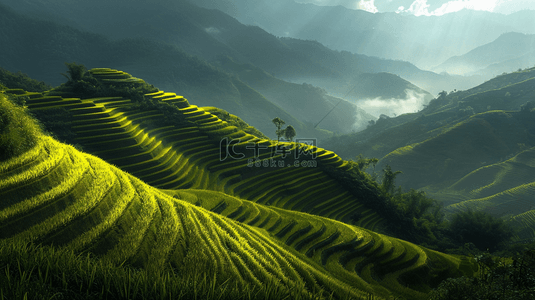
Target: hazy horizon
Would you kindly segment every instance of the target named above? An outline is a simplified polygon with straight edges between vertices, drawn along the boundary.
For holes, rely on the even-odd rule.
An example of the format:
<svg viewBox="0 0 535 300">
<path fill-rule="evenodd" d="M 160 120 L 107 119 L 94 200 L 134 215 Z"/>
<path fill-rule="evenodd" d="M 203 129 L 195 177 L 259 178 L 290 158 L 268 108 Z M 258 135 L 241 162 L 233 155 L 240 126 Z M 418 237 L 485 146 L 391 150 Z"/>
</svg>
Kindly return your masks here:
<svg viewBox="0 0 535 300">
<path fill-rule="evenodd" d="M 535 10 L 535 2 L 527 0 L 398 0 L 395 1 L 391 0 L 295 0 L 295 2 L 302 3 L 310 3 L 321 6 L 335 6 L 340 5 L 350 9 L 363 10 L 374 13 L 394 12 L 418 16 L 439 16 L 450 13 L 457 12 L 464 9 L 491 12 L 505 14 L 509 14 L 524 10 Z"/>
</svg>

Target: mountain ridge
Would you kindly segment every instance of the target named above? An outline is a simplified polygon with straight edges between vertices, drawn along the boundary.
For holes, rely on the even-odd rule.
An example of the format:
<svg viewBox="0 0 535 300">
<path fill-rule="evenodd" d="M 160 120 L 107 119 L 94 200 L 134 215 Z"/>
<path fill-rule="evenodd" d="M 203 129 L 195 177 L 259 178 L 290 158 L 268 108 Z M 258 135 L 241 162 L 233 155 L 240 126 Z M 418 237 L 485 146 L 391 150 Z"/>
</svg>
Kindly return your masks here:
<svg viewBox="0 0 535 300">
<path fill-rule="evenodd" d="M 485 76 L 497 75 L 508 70 L 527 67 L 535 63 L 535 55 L 532 50 L 535 45 L 535 35 L 528 35 L 516 32 L 509 32 L 501 35 L 495 40 L 489 43 L 476 48 L 460 56 L 453 57 L 432 69 L 437 72 L 445 72 L 462 75 L 465 74 L 483 74 L 491 69 L 494 64 L 493 72 Z M 496 67 L 500 65 L 501 70 Z"/>
<path fill-rule="evenodd" d="M 302 48 L 288 47 L 289 40 L 282 39 L 256 26 L 247 26 L 240 23 L 235 19 L 219 11 L 203 9 L 186 1 L 174 2 L 168 5 L 166 0 L 149 4 L 142 1 L 136 2 L 159 18 L 153 18 L 146 11 L 120 5 L 120 1 L 102 1 L 108 12 L 117 11 L 115 18 L 84 18 L 82 14 L 73 24 L 84 23 L 82 28 L 114 38 L 121 37 L 142 37 L 151 39 L 181 47 L 191 54 L 198 55 L 209 61 L 216 59 L 219 54 L 230 56 L 243 63 L 252 63 L 281 79 L 295 81 L 304 78 L 309 83 L 311 78 L 321 79 L 327 83 L 319 86 L 329 90 L 342 81 L 350 80 L 357 70 L 363 69 L 359 73 L 389 72 L 399 75 L 425 90 L 435 94 L 439 92 L 436 87 L 438 82 L 445 86 L 440 89 L 469 88 L 471 83 L 478 82 L 477 78 L 460 78 L 443 76 L 430 72 L 420 70 L 410 63 L 376 58 L 360 54 L 347 55 L 338 51 L 330 50 L 324 53 L 329 56 L 319 60 L 314 55 L 313 45 L 307 44 Z M 49 12 L 66 16 L 77 15 L 77 3 L 71 4 L 64 3 L 52 11 L 44 6 Z M 123 21 L 128 23 L 134 18 L 141 24 L 139 30 L 128 31 L 128 27 L 123 26 Z M 30 14 L 32 10 L 21 8 L 19 4 L 7 1 L 11 6 Z M 97 15 L 100 8 L 88 6 L 85 15 L 92 11 Z M 332 65 L 333 63 L 343 67 L 340 71 Z M 293 45 L 305 42 L 301 41 Z"/>
<path fill-rule="evenodd" d="M 502 33 L 513 31 L 532 33 L 534 11 L 519 12 L 511 15 L 504 15 L 481 11 L 465 10 L 440 16 L 424 16 L 404 15 L 391 12 L 381 12 L 374 14 L 361 10 L 354 10 L 339 6 L 320 6 L 310 3 L 298 3 L 294 1 L 273 1 L 269 6 L 259 0 L 243 6 L 244 0 L 233 0 L 215 3 L 204 1 L 196 2 L 205 7 L 221 9 L 246 24 L 256 24 L 279 36 L 289 36 L 297 38 L 317 40 L 334 49 L 343 50 L 386 58 L 406 60 L 427 69 L 452 56 L 459 55 L 481 45 L 491 42 Z M 293 21 L 282 24 L 276 20 L 281 15 L 285 15 L 284 19 Z M 394 45 L 389 43 L 387 47 L 380 41 L 392 41 L 391 35 L 396 37 Z M 489 35 L 482 35 L 479 31 L 479 26 L 486 28 Z M 322 19 L 321 26 L 313 21 Z M 402 53 L 395 49 L 406 49 Z M 356 41 L 366 41 L 366 43 L 360 43 Z"/>
</svg>

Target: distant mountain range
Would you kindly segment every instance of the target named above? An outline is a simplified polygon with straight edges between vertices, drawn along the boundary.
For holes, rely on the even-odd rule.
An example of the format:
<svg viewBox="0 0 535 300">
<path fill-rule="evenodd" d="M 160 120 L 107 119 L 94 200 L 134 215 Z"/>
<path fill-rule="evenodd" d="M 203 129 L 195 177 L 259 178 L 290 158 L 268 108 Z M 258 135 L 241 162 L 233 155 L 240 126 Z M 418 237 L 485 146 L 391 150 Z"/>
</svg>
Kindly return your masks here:
<svg viewBox="0 0 535 300">
<path fill-rule="evenodd" d="M 359 117 L 363 119 L 361 125 L 374 118 L 362 112 L 358 113 L 355 106 L 346 102 L 328 118 L 316 130 L 306 114 L 301 114 L 301 119 L 296 118 L 276 104 L 270 101 L 237 77 L 215 67 L 199 57 L 188 54 L 176 46 L 162 42 L 141 38 L 114 40 L 99 34 L 90 33 L 67 26 L 48 21 L 38 20 L 21 15 L 0 4 L 1 44 L 6 46 L 1 49 L 0 66 L 12 71 L 21 71 L 53 85 L 58 85 L 65 80 L 61 74 L 64 70 L 63 63 L 74 61 L 85 64 L 88 68 L 106 65 L 138 73 L 152 80 L 158 87 L 178 90 L 195 104 L 205 106 L 216 106 L 241 116 L 244 120 L 274 138 L 275 128 L 271 122 L 272 118 L 279 117 L 295 127 L 299 136 L 324 138 L 335 132 L 350 132 L 354 130 Z M 311 89 L 305 94 L 299 94 L 299 97 L 310 97 L 319 101 L 324 111 L 333 107 L 340 99 L 324 98 L 318 89 Z M 279 81 L 272 81 L 272 88 L 286 83 Z M 286 88 L 295 88 L 302 85 L 286 84 Z M 320 118 L 312 116 L 317 123 Z M 301 101 L 294 96 L 293 101 Z"/>
<path fill-rule="evenodd" d="M 300 133 L 323 138 L 330 134 L 312 129 L 324 116 L 319 112 L 328 112 L 340 102 L 331 96 L 346 98 L 365 108 L 370 106 L 366 99 L 387 100 L 381 106 L 386 108 L 372 112 L 376 117 L 381 113 L 392 116 L 401 112 L 388 108 L 390 101 L 410 100 L 411 95 L 419 95 L 413 111 L 418 109 L 440 91 L 468 88 L 480 82 L 482 76 L 465 77 L 439 74 L 421 70 L 407 62 L 382 59 L 348 52 L 332 50 L 315 41 L 275 36 L 256 26 L 246 26 L 221 11 L 201 8 L 186 1 L 171 2 L 167 0 L 154 1 L 136 0 L 134 5 L 125 6 L 123 0 L 87 2 L 81 1 L 21 1 L 2 0 L 6 4 L 32 17 L 15 16 L 9 9 L 4 8 L 4 43 L 12 45 L 4 50 L 2 66 L 13 71 L 20 70 L 56 86 L 62 79 L 58 67 L 64 60 L 82 62 L 90 67 L 105 65 L 137 73 L 163 88 L 183 91 L 186 97 L 201 105 L 217 106 L 237 115 L 269 135 L 271 124 L 265 120 L 278 116 L 297 126 Z M 374 117 L 344 101 L 320 124 L 320 128 L 342 134 L 361 129 Z M 253 112 L 259 105 L 255 102 L 264 103 L 259 107 L 265 107 L 266 117 L 260 121 Z M 42 23 L 39 19 L 59 21 L 64 24 Z M 319 88 L 306 91 L 302 88 L 311 84 Z M 120 57 L 109 49 L 122 48 Z M 46 69 L 48 74 L 38 74 Z M 249 76 L 252 70 L 257 76 Z M 26 58 L 35 57 L 35 62 Z"/>
<path fill-rule="evenodd" d="M 466 89 L 483 82 L 480 77 L 469 77 L 443 76 L 419 69 L 410 63 L 397 60 L 389 60 L 343 51 L 332 50 L 310 37 L 301 37 L 308 41 L 284 37 L 275 30 L 245 25 L 227 14 L 218 11 L 197 7 L 197 2 L 161 0 L 157 1 L 136 0 L 127 2 L 136 5 L 126 5 L 124 0 L 102 1 L 53 1 L 49 0 L 39 1 L 31 0 L 25 1 L 1 0 L 7 5 L 18 11 L 38 19 L 57 20 L 79 29 L 105 35 L 111 38 L 146 38 L 175 45 L 192 54 L 211 62 L 222 56 L 229 56 L 240 62 L 253 64 L 278 78 L 299 83 L 307 82 L 324 88 L 333 95 L 340 96 L 346 93 L 351 87 L 349 83 L 353 81 L 354 77 L 366 73 L 387 72 L 398 75 L 433 95 L 443 90 Z M 380 56 L 379 51 L 370 55 Z M 294 18 L 281 18 L 288 21 Z M 398 53 L 403 48 L 396 48 Z M 380 94 L 382 89 L 374 93 Z M 252 1 L 249 6 L 257 3 Z M 353 95 L 358 98 L 358 92 Z"/>
<path fill-rule="evenodd" d="M 463 55 L 453 57 L 434 68 L 432 70 L 438 73 L 443 72 L 448 72 L 449 74 L 466 75 L 471 75 L 476 74 L 489 77 L 499 75 L 501 73 L 528 67 L 535 65 L 535 35 L 528 35 L 515 32 L 511 32 L 502 35 L 497 39 L 492 42 L 476 48 Z"/>
<path fill-rule="evenodd" d="M 535 33 L 535 11 L 522 11 L 508 15 L 479 11 L 465 10 L 440 16 L 422 17 L 392 13 L 371 13 L 360 10 L 353 10 L 340 6 L 322 6 L 301 3 L 291 0 L 225 0 L 219 1 L 195 0 L 196 5 L 219 9 L 238 19 L 242 23 L 256 25 L 278 36 L 285 36 L 303 39 L 316 40 L 333 49 L 350 51 L 356 53 L 391 59 L 405 60 L 427 70 L 454 56 L 461 55 L 477 47 L 491 42 L 505 32 L 519 32 L 529 34 Z"/>
</svg>

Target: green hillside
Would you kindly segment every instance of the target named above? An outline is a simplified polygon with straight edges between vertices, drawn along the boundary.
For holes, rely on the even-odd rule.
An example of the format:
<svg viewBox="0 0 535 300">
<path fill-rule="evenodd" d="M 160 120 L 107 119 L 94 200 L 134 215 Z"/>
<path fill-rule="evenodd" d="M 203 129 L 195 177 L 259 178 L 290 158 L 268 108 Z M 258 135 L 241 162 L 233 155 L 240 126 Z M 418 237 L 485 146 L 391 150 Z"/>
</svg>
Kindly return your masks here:
<svg viewBox="0 0 535 300">
<path fill-rule="evenodd" d="M 16 152 L 0 162 L 0 225 L 0 239 L 12 245 L 29 242 L 59 249 L 56 255 L 45 249 L 38 252 L 52 260 L 69 252 L 89 254 L 100 262 L 102 266 L 115 265 L 125 268 L 141 268 L 150 273 L 167 272 L 173 276 L 193 279 L 185 282 L 190 290 L 207 283 L 195 281 L 195 273 L 210 277 L 211 290 L 229 283 L 244 290 L 261 290 L 266 299 L 270 295 L 289 295 L 293 298 L 324 296 L 367 298 L 371 295 L 378 299 L 400 296 L 410 299 L 424 299 L 429 290 L 446 277 L 463 275 L 472 276 L 478 267 L 466 257 L 447 255 L 359 227 L 346 224 L 327 218 L 285 209 L 303 206 L 312 211 L 319 206 L 310 207 L 317 201 L 313 192 L 302 188 L 311 185 L 317 194 L 322 194 L 311 178 L 315 176 L 324 182 L 329 179 L 321 175 L 321 170 L 283 168 L 266 173 L 256 169 L 246 178 L 238 160 L 227 163 L 214 160 L 205 141 L 219 134 L 218 129 L 247 140 L 258 138 L 232 128 L 216 117 L 187 103 L 182 97 L 158 92 L 147 95 L 180 107 L 184 115 L 174 116 L 191 127 L 178 128 L 162 127 L 144 130 L 140 119 L 163 118 L 157 112 L 148 110 L 136 116 L 127 112 L 128 100 L 117 97 L 80 99 L 29 93 L 18 90 L 7 90 L 27 98 L 27 107 L 32 111 L 63 107 L 78 120 L 92 120 L 90 126 L 74 125 L 79 140 L 99 140 L 93 143 L 121 153 L 113 163 L 122 168 L 119 156 L 128 158 L 133 170 L 149 176 L 161 167 L 155 161 L 172 151 L 177 154 L 174 166 L 183 166 L 171 182 L 164 175 L 164 169 L 156 172 L 172 189 L 158 189 L 95 156 L 81 152 L 36 131 L 33 146 Z M 109 69 L 94 69 L 90 72 L 100 80 L 117 84 L 141 81 L 126 74 Z M 334 199 L 327 205 L 320 206 L 327 216 L 340 219 L 353 205 L 341 206 Z M 318 155 L 318 165 L 345 166 L 336 155 L 314 148 Z M 162 145 L 164 134 L 175 135 L 174 140 L 184 148 Z M 11 274 L 12 262 L 7 262 L 7 280 L 18 280 L 20 274 Z M 70 257 L 65 268 L 71 270 L 82 259 Z M 104 282 L 109 288 L 98 293 L 103 295 L 115 289 L 114 283 Z M 302 179 L 288 180 L 288 175 L 303 172 Z M 11 111 L 13 106 L 3 101 L 1 111 Z M 300 192 L 291 192 L 284 182 L 300 188 Z M 47 283 L 48 274 L 34 279 L 40 283 Z M 333 195 L 338 189 L 333 183 L 326 185 Z M 91 276 L 101 276 L 101 267 L 95 268 Z M 155 149 L 160 149 L 152 160 L 146 157 Z M 234 291 L 232 287 L 219 296 L 225 298 Z M 140 136 L 141 141 L 133 145 L 134 136 Z M 162 287 L 159 291 L 162 299 L 167 288 Z M 123 294 L 131 291 L 133 287 L 124 287 Z M 60 282 L 67 284 L 72 280 L 63 278 Z M 136 148 L 149 149 L 144 152 L 135 151 Z M 113 111 L 118 115 L 102 116 Z M 306 195 L 308 202 L 298 201 Z M 135 289 L 148 291 L 148 286 Z M 10 123 L 3 130 L 11 130 Z M 7 296 L 10 291 L 1 289 Z M 276 187 L 283 191 L 277 194 Z"/>
<path fill-rule="evenodd" d="M 189 104 L 186 99 L 173 93 L 157 92 L 147 93 L 142 103 L 118 96 L 81 99 L 84 95 L 74 98 L 76 87 L 66 85 L 44 94 L 26 92 L 19 90 L 8 90 L 7 93 L 15 93 L 17 98 L 24 98 L 29 109 L 62 140 L 79 146 L 158 188 L 167 189 L 193 188 L 220 191 L 256 202 L 284 208 L 297 208 L 303 211 L 349 222 L 355 214 L 367 216 L 359 221 L 358 225 L 372 229 L 382 223 L 382 217 L 365 206 L 360 196 L 330 177 L 328 170 L 347 170 L 351 167 L 333 152 L 318 147 L 301 144 L 275 141 L 256 136 L 258 131 L 249 126 L 239 128 L 217 117 L 216 114 L 226 115 L 211 107 L 204 108 Z M 108 69 L 91 69 L 92 78 L 106 85 L 122 84 L 143 86 L 144 82 L 124 72 Z M 58 125 L 58 118 L 63 119 L 62 124 Z M 338 207 L 330 211 L 328 207 Z"/>
<path fill-rule="evenodd" d="M 393 118 L 381 118 L 372 126 L 363 131 L 330 139 L 328 143 L 335 152 L 345 158 L 352 158 L 360 153 L 368 157 L 375 157 L 380 158 L 397 149 L 412 144 L 422 142 L 433 137 L 465 120 L 474 114 L 493 110 L 518 111 L 522 105 L 532 100 L 534 95 L 533 84 L 535 77 L 535 67 L 518 72 L 515 72 L 499 76 L 482 84 L 467 90 L 446 92 L 444 96 L 440 95 L 429 103 L 425 108 L 417 113 L 406 114 Z"/>
<path fill-rule="evenodd" d="M 345 158 L 353 157 L 361 153 L 368 157 L 379 157 L 378 169 L 388 165 L 403 172 L 395 179 L 402 187 L 423 189 L 433 198 L 444 203 L 449 214 L 470 209 L 485 211 L 510 222 L 523 232 L 532 232 L 533 225 L 529 220 L 529 213 L 533 208 L 531 186 L 535 177 L 530 160 L 535 132 L 531 102 L 534 96 L 535 67 L 499 76 L 467 91 L 446 92 L 430 102 L 426 108 L 418 113 L 403 115 L 397 118 L 383 118 L 362 132 L 348 136 L 343 136 L 331 142 L 333 150 Z M 517 235 L 516 239 L 526 241 L 535 238 L 526 233 Z"/>
<path fill-rule="evenodd" d="M 533 134 L 531 123 L 531 118 L 524 118 L 524 114 L 519 112 L 489 111 L 474 115 L 450 128 L 444 129 L 434 137 L 392 151 L 381 159 L 381 164 L 388 164 L 397 170 L 403 170 L 405 176 L 400 176 L 399 183 L 403 185 L 419 188 L 430 185 L 442 187 L 480 167 L 499 160 L 513 153 L 520 151 L 522 147 L 530 147 Z"/>
</svg>

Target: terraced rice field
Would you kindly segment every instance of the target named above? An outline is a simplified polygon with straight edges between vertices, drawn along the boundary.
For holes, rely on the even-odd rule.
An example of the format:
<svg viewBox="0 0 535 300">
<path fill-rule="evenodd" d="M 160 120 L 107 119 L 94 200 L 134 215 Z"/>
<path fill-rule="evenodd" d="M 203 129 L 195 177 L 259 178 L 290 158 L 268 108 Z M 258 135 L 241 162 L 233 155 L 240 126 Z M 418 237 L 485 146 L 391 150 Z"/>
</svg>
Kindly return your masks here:
<svg viewBox="0 0 535 300">
<path fill-rule="evenodd" d="M 90 253 L 117 264 L 129 264 L 137 267 L 163 269 L 170 267 L 177 272 L 187 272 L 196 268 L 212 270 L 216 281 L 220 283 L 229 278 L 237 279 L 241 284 L 259 286 L 271 282 L 283 289 L 325 290 L 326 295 L 365 297 L 371 293 L 382 299 L 393 295 L 422 300 L 437 277 L 465 274 L 471 275 L 476 269 L 473 263 L 462 257 L 446 255 L 364 229 L 326 218 L 255 203 L 219 192 L 206 190 L 159 190 L 94 156 L 80 152 L 43 135 L 35 147 L 21 156 L 0 163 L 0 227 L 0 239 L 19 239 Z"/>
<path fill-rule="evenodd" d="M 394 290 L 410 298 L 424 297 L 424 293 L 430 291 L 425 284 L 410 281 L 411 274 L 422 272 L 430 264 L 447 270 L 453 268 L 470 272 L 470 262 L 464 259 L 443 254 L 423 248 L 407 242 L 386 236 L 358 227 L 321 217 L 314 217 L 309 214 L 260 205 L 221 193 L 201 190 L 166 191 L 166 192 L 186 201 L 244 224 L 262 229 L 274 237 L 303 255 L 311 259 L 332 273 L 337 274 L 349 282 L 356 282 L 375 294 L 379 291 Z M 427 278 L 432 278 L 431 274 L 426 274 Z"/>
<path fill-rule="evenodd" d="M 523 213 L 534 208 L 535 208 L 535 182 L 522 185 L 516 187 L 496 194 L 488 197 L 463 201 L 459 203 L 447 206 L 447 210 L 452 211 L 462 210 L 469 208 L 486 211 L 496 216 L 511 215 L 515 215 Z"/>
<path fill-rule="evenodd" d="M 239 130 L 199 107 L 190 104 L 181 96 L 161 91 L 145 95 L 146 98 L 167 102 L 178 107 L 177 121 L 181 125 L 151 127 L 164 116 L 155 110 L 131 110 L 131 100 L 118 97 L 84 99 L 32 94 L 19 91 L 19 96 L 28 96 L 27 104 L 30 110 L 64 107 L 73 114 L 72 127 L 78 136 L 77 141 L 87 151 L 115 165 L 155 187 L 163 189 L 205 189 L 222 192 L 263 204 L 306 212 L 347 222 L 356 214 L 360 215 L 359 225 L 373 230 L 384 221 L 380 216 L 365 208 L 357 198 L 323 171 L 324 167 L 347 168 L 346 163 L 335 153 L 316 147 L 293 143 L 285 143 L 262 139 Z M 91 74 L 98 79 L 112 84 L 143 82 L 126 73 L 110 69 L 92 69 Z"/>
<path fill-rule="evenodd" d="M 510 220 L 510 224 L 516 228 L 520 228 L 520 230 L 516 233 L 515 240 L 520 241 L 532 241 L 535 236 L 535 209 L 523 213 L 515 216 Z"/>
<path fill-rule="evenodd" d="M 491 196 L 503 191 L 509 190 L 522 185 L 535 182 L 535 149 L 530 149 L 520 153 L 514 157 L 506 161 L 486 166 L 478 169 L 465 176 L 447 189 L 458 192 L 462 192 L 471 198 L 482 198 Z"/>
<path fill-rule="evenodd" d="M 522 152 L 509 160 L 480 168 L 472 172 L 445 190 L 445 193 L 457 194 L 462 201 L 446 206 L 446 210 L 451 213 L 462 210 L 471 209 L 484 211 L 499 217 L 505 217 L 520 233 L 517 240 L 529 240 L 535 238 L 535 225 L 530 220 L 530 212 L 535 209 L 535 150 L 533 148 Z"/>
</svg>

